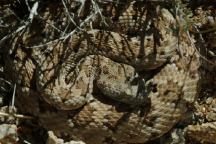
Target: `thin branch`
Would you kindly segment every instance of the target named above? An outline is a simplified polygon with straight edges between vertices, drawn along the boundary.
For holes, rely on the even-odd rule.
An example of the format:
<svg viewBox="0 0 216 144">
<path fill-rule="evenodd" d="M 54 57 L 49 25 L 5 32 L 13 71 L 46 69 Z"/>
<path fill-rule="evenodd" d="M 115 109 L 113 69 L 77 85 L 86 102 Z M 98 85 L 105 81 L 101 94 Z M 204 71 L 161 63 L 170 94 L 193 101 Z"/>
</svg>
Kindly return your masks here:
<svg viewBox="0 0 216 144">
<path fill-rule="evenodd" d="M 93 13 L 93 14 L 86 18 L 85 21 L 84 21 L 80 24 L 80 28 L 81 27 L 93 18 L 94 15 L 95 17 L 96 13 Z M 65 36 L 60 39 L 64 39 L 64 40 L 73 35 L 77 30 L 77 28 L 74 29 L 74 30 Z"/>
<path fill-rule="evenodd" d="M 16 85 L 15 83 L 14 88 L 12 98 L 11 106 L 13 110 L 14 109 L 15 97 L 16 89 Z"/>
<path fill-rule="evenodd" d="M 29 5 L 28 0 L 25 0 L 25 2 L 30 13 L 31 9 Z"/>
<path fill-rule="evenodd" d="M 33 20 L 34 16 L 37 15 L 38 2 L 35 2 L 32 8 L 28 18 L 30 20 L 28 22 L 24 22 L 25 24 L 21 26 L 13 32 L 12 33 L 5 36 L 0 40 L 0 45 L 6 40 L 15 34 L 19 33 L 20 32 L 29 26 L 29 25 Z"/>
<path fill-rule="evenodd" d="M 67 7 L 64 1 L 65 0 L 62 0 L 63 5 L 69 18 L 71 21 L 76 27 L 77 28 L 80 30 L 82 30 L 76 23 L 71 16 Z"/>
<path fill-rule="evenodd" d="M 0 116 L 8 117 L 12 117 L 11 116 L 16 118 L 29 119 L 35 119 L 33 117 L 29 116 L 27 116 L 19 114 L 11 114 L 3 112 L 0 112 Z"/>
<path fill-rule="evenodd" d="M 10 85 L 12 85 L 11 82 L 8 81 L 2 78 L 0 78 L 0 81 L 3 81 Z"/>
<path fill-rule="evenodd" d="M 94 9 L 97 14 L 98 12 L 101 18 L 103 23 L 107 26 L 109 25 L 107 24 L 105 19 L 97 3 L 93 0 L 91 0 L 93 4 Z"/>
<path fill-rule="evenodd" d="M 197 49 L 191 38 L 188 30 L 186 31 L 188 32 L 186 32 L 189 39 L 192 47 L 193 47 L 201 58 L 207 62 L 215 66 L 216 66 L 216 64 L 209 60 L 198 51 L 200 50 L 197 50 Z"/>
<path fill-rule="evenodd" d="M 64 40 L 68 38 L 74 34 L 76 31 L 77 33 L 77 28 L 75 28 L 75 29 L 66 35 L 56 39 L 52 41 L 50 41 L 44 44 L 38 45 L 27 47 L 25 48 L 30 48 L 30 49 L 34 48 L 38 48 L 53 44 L 54 43 L 59 41 Z M 92 19 L 96 14 L 97 13 L 93 13 L 93 14 L 86 18 L 80 25 L 81 28 L 83 26 Z"/>
<path fill-rule="evenodd" d="M 85 3 L 86 0 L 80 0 L 81 4 L 80 8 L 78 10 L 78 16 L 80 16 L 81 12 L 84 7 Z"/>
</svg>

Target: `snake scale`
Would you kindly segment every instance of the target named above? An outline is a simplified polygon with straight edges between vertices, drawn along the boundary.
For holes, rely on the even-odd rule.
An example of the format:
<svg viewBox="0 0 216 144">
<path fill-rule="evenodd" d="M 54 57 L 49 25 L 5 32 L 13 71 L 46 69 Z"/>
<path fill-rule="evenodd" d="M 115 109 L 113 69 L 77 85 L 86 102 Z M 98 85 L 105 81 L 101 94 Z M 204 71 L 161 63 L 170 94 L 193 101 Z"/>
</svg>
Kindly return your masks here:
<svg viewBox="0 0 216 144">
<path fill-rule="evenodd" d="M 66 134 L 75 140 L 81 140 L 87 143 L 143 143 L 161 136 L 166 133 L 183 118 L 184 114 L 187 110 L 187 104 L 193 102 L 196 98 L 199 77 L 198 72 L 199 62 L 199 58 L 190 44 L 185 42 L 179 43 L 177 35 L 170 29 L 176 22 L 173 16 L 167 9 L 157 6 L 153 6 L 157 15 L 150 18 L 146 7 L 139 8 L 137 3 L 132 1 L 130 5 L 125 8 L 119 8 L 121 15 L 116 10 L 112 13 L 114 16 L 110 18 L 106 17 L 108 22 L 115 22 L 117 27 L 121 27 L 121 30 L 105 28 L 97 24 L 98 18 L 98 14 L 92 24 L 92 28 L 87 27 L 85 31 L 78 31 L 65 41 L 55 41 L 50 45 L 37 48 L 26 48 L 29 44 L 33 44 L 41 41 L 40 34 L 41 30 L 35 30 L 37 23 L 25 31 L 22 37 L 12 39 L 14 45 L 6 52 L 7 65 L 6 66 L 6 73 L 11 74 L 7 76 L 18 85 L 17 91 L 18 95 L 17 102 L 20 102 L 23 110 L 32 113 L 37 116 L 43 127 L 53 131 L 59 136 Z M 45 12 L 40 14 L 51 21 L 55 14 Z M 46 24 L 41 31 L 50 34 Z M 85 16 L 85 11 L 78 16 Z M 108 10 L 112 7 L 105 4 Z M 141 25 L 145 25 L 145 27 L 138 27 Z M 135 8 L 143 14 L 137 12 Z M 138 35 L 134 36 L 137 33 L 142 33 Z M 137 21 L 142 24 L 136 24 Z M 133 19 L 135 15 L 137 19 Z M 24 103 L 28 100 L 28 104 Z"/>
</svg>

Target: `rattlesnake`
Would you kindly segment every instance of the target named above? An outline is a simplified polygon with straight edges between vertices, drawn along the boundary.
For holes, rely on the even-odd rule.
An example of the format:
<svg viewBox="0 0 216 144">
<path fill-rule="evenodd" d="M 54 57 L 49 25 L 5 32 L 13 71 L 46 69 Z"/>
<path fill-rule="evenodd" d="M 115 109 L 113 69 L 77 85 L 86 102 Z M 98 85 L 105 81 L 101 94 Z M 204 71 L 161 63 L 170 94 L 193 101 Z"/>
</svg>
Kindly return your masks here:
<svg viewBox="0 0 216 144">
<path fill-rule="evenodd" d="M 175 22 L 175 20 L 170 12 L 163 8 L 157 8 L 159 16 L 151 23 L 158 31 L 162 38 L 157 39 L 159 44 L 155 44 L 155 32 L 150 27 L 147 35 L 144 37 L 131 37 L 126 34 L 125 29 L 120 33 L 113 31 L 96 28 L 82 32 L 78 32 L 72 35 L 70 39 L 64 42 L 58 41 L 47 47 L 28 49 L 15 42 L 6 55 L 7 64 L 5 68 L 6 73 L 10 73 L 9 77 L 18 84 L 18 101 L 29 100 L 35 104 L 25 104 L 31 107 L 28 111 L 34 113 L 45 128 L 53 130 L 57 134 L 67 133 L 72 138 L 76 140 L 82 140 L 87 143 L 101 143 L 105 142 L 122 143 L 143 143 L 156 138 L 169 131 L 174 125 L 180 121 L 187 109 L 186 104 L 193 102 L 197 92 L 197 84 L 199 79 L 198 72 L 199 61 L 197 55 L 192 47 L 185 42 L 178 44 L 178 38 L 173 31 L 168 30 Z M 27 45 L 32 42 L 32 38 L 27 35 L 22 38 L 23 45 Z M 181 49 L 181 54 L 179 57 L 179 49 Z M 40 105 L 41 101 L 46 104 Z M 31 97 L 27 96 L 32 93 Z"/>
</svg>

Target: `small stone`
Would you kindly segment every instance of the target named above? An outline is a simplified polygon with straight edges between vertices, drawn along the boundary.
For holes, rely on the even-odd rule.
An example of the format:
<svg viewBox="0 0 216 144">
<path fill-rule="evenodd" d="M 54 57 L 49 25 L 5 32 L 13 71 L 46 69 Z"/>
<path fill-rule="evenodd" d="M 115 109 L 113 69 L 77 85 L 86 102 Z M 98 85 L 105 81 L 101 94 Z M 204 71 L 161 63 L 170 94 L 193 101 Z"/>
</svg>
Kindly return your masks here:
<svg viewBox="0 0 216 144">
<path fill-rule="evenodd" d="M 13 144 L 17 142 L 18 140 L 17 129 L 16 125 L 10 124 L 4 124 L 0 125 L 0 143 L 5 144 Z"/>
<path fill-rule="evenodd" d="M 216 113 L 212 112 L 210 112 L 206 115 L 206 119 L 209 121 L 215 121 L 216 119 Z"/>
<path fill-rule="evenodd" d="M 48 138 L 46 144 L 86 144 L 84 142 L 80 141 L 73 141 L 73 140 L 69 142 L 64 142 L 64 140 L 57 137 L 52 131 L 48 131 Z"/>
<path fill-rule="evenodd" d="M 213 100 L 213 98 L 212 97 L 208 97 L 206 100 L 206 104 L 211 104 Z"/>
</svg>

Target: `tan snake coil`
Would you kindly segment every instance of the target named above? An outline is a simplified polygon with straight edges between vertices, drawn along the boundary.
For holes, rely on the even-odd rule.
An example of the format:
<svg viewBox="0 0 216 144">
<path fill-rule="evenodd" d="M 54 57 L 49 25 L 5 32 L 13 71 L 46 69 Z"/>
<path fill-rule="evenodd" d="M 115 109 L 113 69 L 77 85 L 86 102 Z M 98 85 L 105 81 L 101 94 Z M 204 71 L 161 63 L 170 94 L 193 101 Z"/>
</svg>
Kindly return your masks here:
<svg viewBox="0 0 216 144">
<path fill-rule="evenodd" d="M 189 44 L 185 43 L 178 45 L 178 38 L 173 32 L 167 30 L 176 22 L 169 11 L 163 8 L 157 8 L 159 16 L 151 22 L 158 28 L 161 37 L 158 45 L 154 43 L 155 33 L 150 30 L 150 34 L 145 37 L 128 37 L 127 34 L 95 29 L 84 32 L 78 32 L 65 42 L 57 42 L 48 47 L 36 48 L 31 50 L 23 48 L 18 45 L 11 48 L 12 54 L 16 54 L 14 59 L 8 58 L 7 71 L 14 74 L 12 78 L 18 85 L 18 93 L 20 101 L 27 99 L 36 99 L 35 104 L 31 105 L 29 111 L 34 113 L 45 128 L 50 129 L 59 135 L 66 133 L 75 140 L 82 140 L 87 143 L 102 143 L 106 142 L 121 143 L 143 143 L 161 136 L 167 132 L 176 124 L 180 121 L 187 108 L 186 103 L 193 103 L 197 90 L 197 83 L 199 78 L 197 69 L 199 65 L 198 56 L 193 52 L 194 50 Z M 22 39 L 24 45 L 32 42 L 27 33 Z M 182 57 L 178 56 L 178 46 L 182 51 Z M 42 107 L 40 104 L 39 99 L 45 103 Z M 23 95 L 30 94 L 32 94 L 32 98 Z M 45 108 L 45 112 L 39 110 Z"/>
</svg>

